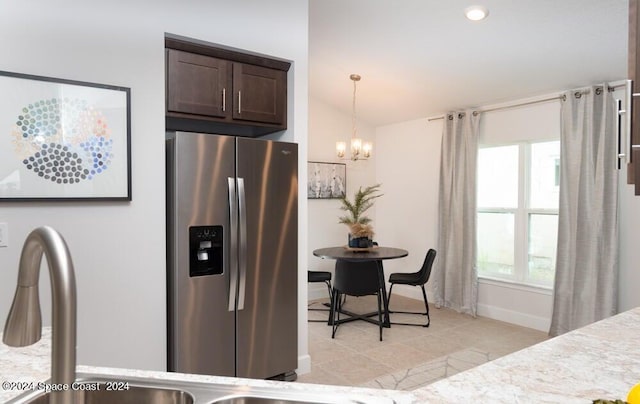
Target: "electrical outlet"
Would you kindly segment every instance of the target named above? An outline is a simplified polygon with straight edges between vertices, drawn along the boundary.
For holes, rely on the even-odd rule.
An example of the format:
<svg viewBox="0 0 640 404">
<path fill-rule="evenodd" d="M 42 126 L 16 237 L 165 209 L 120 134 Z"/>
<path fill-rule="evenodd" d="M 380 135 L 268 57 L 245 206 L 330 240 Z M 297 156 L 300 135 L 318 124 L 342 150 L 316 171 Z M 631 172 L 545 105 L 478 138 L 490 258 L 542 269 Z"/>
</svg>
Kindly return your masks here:
<svg viewBox="0 0 640 404">
<path fill-rule="evenodd" d="M 8 224 L 6 223 L 0 223 L 0 247 L 7 247 L 8 245 Z"/>
</svg>

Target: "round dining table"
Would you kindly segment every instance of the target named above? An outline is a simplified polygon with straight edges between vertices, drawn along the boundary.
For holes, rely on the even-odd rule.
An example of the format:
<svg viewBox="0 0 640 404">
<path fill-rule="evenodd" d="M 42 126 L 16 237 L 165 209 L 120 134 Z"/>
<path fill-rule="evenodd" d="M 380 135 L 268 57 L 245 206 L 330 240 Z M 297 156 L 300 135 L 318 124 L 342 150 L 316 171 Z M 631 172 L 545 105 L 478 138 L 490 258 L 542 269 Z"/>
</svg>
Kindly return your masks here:
<svg viewBox="0 0 640 404">
<path fill-rule="evenodd" d="M 332 259 L 358 262 L 367 261 L 376 261 L 378 270 L 378 278 L 382 294 L 384 311 L 383 322 L 384 327 L 389 328 L 390 326 L 388 302 L 388 298 L 386 288 L 386 284 L 382 262 L 384 260 L 396 259 L 408 256 L 408 251 L 399 248 L 379 246 L 375 246 L 367 249 L 352 249 L 345 246 L 337 246 L 317 249 L 313 251 L 313 255 L 325 259 Z M 352 319 L 364 319 L 378 313 L 371 313 L 363 316 L 352 315 Z M 329 325 L 333 319 L 333 313 L 330 314 Z"/>
</svg>

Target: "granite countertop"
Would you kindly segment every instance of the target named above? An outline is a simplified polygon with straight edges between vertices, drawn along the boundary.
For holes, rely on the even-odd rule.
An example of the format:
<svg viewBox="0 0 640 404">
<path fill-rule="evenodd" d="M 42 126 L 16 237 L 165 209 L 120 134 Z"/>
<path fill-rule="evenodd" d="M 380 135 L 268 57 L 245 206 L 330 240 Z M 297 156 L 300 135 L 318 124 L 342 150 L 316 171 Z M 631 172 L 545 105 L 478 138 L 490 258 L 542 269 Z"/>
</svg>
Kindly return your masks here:
<svg viewBox="0 0 640 404">
<path fill-rule="evenodd" d="M 625 400 L 630 389 L 640 381 L 640 307 L 628 311 L 519 351 L 413 391 L 419 402 L 440 403 L 458 403 L 480 401 L 485 403 L 590 403 L 596 399 Z"/>
<path fill-rule="evenodd" d="M 595 399 L 625 399 L 632 386 L 640 382 L 640 311 L 639 307 L 514 353 L 411 392 L 330 386 L 312 384 L 270 381 L 149 371 L 78 366 L 77 372 L 173 380 L 181 380 L 220 384 L 262 387 L 276 387 L 280 389 L 347 395 L 365 403 L 453 403 L 472 402 L 495 403 L 590 403 Z M 34 382 L 48 380 L 50 373 L 50 328 L 44 328 L 41 342 L 25 348 L 10 348 L 0 342 L 0 381 L 17 381 Z M 20 391 L 0 389 L 0 403 L 20 395 Z"/>
</svg>

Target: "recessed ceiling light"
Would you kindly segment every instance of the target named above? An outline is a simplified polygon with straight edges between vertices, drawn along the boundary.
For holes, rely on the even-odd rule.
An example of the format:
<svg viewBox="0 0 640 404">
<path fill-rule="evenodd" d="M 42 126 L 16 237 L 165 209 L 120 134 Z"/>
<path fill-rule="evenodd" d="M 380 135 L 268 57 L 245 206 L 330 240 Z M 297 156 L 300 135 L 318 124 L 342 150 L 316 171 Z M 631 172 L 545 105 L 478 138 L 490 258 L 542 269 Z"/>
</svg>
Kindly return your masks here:
<svg viewBox="0 0 640 404">
<path fill-rule="evenodd" d="M 487 8 L 483 6 L 479 6 L 475 5 L 477 6 L 472 6 L 468 7 L 464 10 L 465 14 L 466 17 L 470 20 L 475 21 L 479 21 L 484 19 L 488 16 L 489 12 Z"/>
</svg>

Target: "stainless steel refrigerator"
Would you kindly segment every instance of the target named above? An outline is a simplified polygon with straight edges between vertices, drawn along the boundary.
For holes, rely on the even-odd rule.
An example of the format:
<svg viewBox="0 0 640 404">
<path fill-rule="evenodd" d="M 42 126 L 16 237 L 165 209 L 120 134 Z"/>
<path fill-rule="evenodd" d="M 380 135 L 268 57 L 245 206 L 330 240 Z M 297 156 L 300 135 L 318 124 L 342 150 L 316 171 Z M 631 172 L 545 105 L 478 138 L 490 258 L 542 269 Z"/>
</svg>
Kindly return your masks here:
<svg viewBox="0 0 640 404">
<path fill-rule="evenodd" d="M 166 147 L 167 183 L 167 271 L 168 371 L 254 378 L 269 378 L 286 375 L 285 379 L 295 377 L 294 370 L 297 366 L 297 176 L 298 156 L 296 144 L 247 138 L 183 132 L 167 133 Z"/>
</svg>

